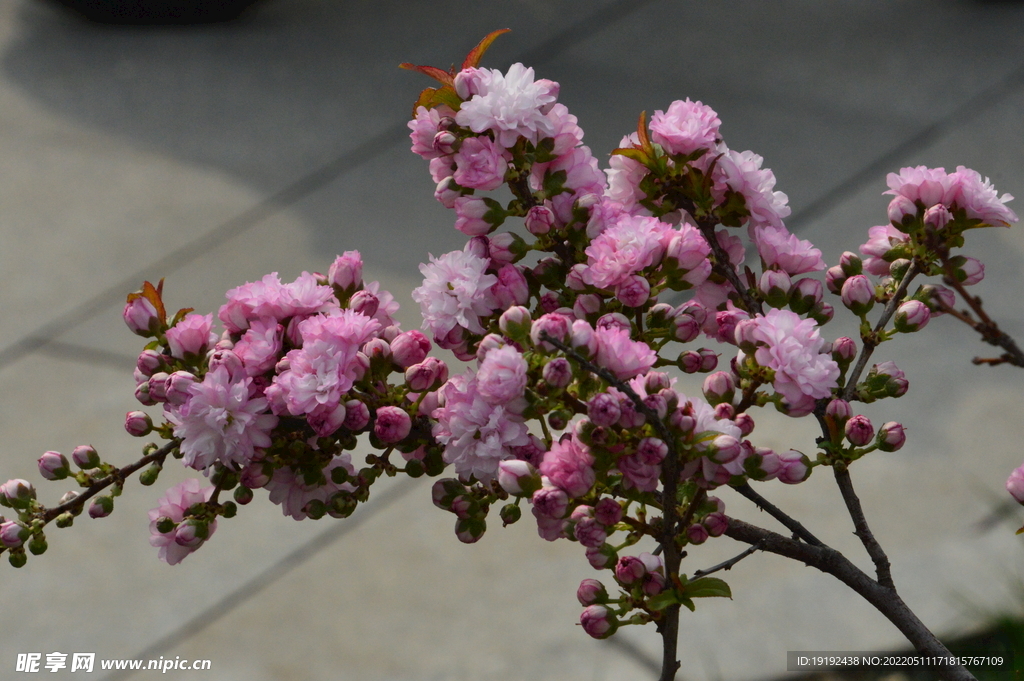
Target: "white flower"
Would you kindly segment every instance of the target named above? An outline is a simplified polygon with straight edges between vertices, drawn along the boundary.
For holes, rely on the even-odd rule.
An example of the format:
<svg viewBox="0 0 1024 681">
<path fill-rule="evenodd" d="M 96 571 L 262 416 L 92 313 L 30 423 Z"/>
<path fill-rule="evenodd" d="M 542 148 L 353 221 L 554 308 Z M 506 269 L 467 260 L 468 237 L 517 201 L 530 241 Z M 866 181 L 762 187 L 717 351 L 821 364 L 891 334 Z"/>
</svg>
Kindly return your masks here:
<svg viewBox="0 0 1024 681">
<path fill-rule="evenodd" d="M 425 276 L 423 284 L 412 292 L 412 299 L 420 304 L 423 320 L 423 328 L 428 330 L 437 338 L 444 338 L 458 325 L 474 333 L 482 334 L 486 332 L 478 318 L 491 314 L 497 307 L 497 302 L 490 289 L 498 280 L 496 276 L 486 273 L 488 260 L 464 251 L 454 251 L 437 258 L 430 256 L 431 263 L 420 265 L 420 271 Z"/>
</svg>

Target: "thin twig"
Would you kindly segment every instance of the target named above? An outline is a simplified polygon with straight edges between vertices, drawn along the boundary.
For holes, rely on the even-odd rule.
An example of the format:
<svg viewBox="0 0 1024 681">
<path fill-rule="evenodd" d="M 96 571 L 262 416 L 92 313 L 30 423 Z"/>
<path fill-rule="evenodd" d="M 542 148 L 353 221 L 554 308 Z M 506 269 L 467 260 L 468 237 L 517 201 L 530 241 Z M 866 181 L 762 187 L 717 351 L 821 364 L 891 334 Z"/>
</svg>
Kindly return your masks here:
<svg viewBox="0 0 1024 681">
<path fill-rule="evenodd" d="M 889 559 L 869 528 L 862 507 L 853 487 L 852 479 L 848 470 L 845 466 L 838 465 L 833 468 L 835 477 L 850 515 L 854 523 L 856 536 L 860 539 L 876 568 L 877 581 L 881 586 L 895 590 L 895 586 L 892 578 Z"/>
<path fill-rule="evenodd" d="M 85 492 L 66 502 L 55 507 L 46 509 L 41 518 L 47 523 L 63 513 L 81 508 L 85 502 L 103 490 L 116 482 L 123 482 L 126 478 L 150 463 L 158 461 L 162 462 L 171 452 L 179 446 L 181 440 L 172 440 L 156 451 L 143 457 L 139 460 L 118 470 L 90 486 Z"/>
<path fill-rule="evenodd" d="M 794 536 L 814 546 L 826 547 L 824 543 L 818 539 L 801 524 L 766 499 L 750 487 L 749 483 L 745 482 L 741 485 L 734 487 L 736 491 L 753 502 L 762 510 L 766 512 L 794 533 Z"/>
<path fill-rule="evenodd" d="M 943 304 L 942 308 L 977 331 L 985 342 L 1003 349 L 1007 352 L 999 358 L 993 359 L 985 359 L 976 357 L 971 361 L 975 364 L 986 364 L 995 365 L 1007 363 L 1020 367 L 1024 367 L 1024 354 L 1011 336 L 1002 331 L 983 309 L 981 299 L 968 293 L 962 283 L 947 274 L 944 278 L 944 283 L 954 288 L 975 313 L 979 320 L 972 319 L 969 314 L 956 311 Z"/>
<path fill-rule="evenodd" d="M 730 559 L 706 569 L 698 570 L 692 575 L 694 579 L 700 578 L 722 570 L 728 571 L 736 564 L 745 558 L 762 549 L 762 543 L 758 542 L 736 556 Z"/>
<path fill-rule="evenodd" d="M 917 265 L 916 261 L 912 261 L 901 283 L 886 306 L 873 331 L 876 335 L 883 330 L 905 296 L 911 281 L 920 271 Z M 860 355 L 854 368 L 847 378 L 846 383 L 841 395 L 842 400 L 850 401 L 855 391 L 858 380 L 878 342 L 869 342 L 869 339 L 862 339 L 863 343 Z"/>
</svg>

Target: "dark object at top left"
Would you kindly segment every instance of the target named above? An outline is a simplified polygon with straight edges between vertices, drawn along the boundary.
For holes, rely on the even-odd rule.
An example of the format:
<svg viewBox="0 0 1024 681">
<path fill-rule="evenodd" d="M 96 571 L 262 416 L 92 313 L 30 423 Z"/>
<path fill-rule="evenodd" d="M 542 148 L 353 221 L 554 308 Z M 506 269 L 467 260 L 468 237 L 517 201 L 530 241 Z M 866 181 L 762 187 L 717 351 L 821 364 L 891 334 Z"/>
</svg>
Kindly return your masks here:
<svg viewBox="0 0 1024 681">
<path fill-rule="evenodd" d="M 52 0 L 70 9 L 89 20 L 101 23 L 129 25 L 171 25 L 212 23 L 227 21 L 237 18 L 258 0 Z"/>
</svg>

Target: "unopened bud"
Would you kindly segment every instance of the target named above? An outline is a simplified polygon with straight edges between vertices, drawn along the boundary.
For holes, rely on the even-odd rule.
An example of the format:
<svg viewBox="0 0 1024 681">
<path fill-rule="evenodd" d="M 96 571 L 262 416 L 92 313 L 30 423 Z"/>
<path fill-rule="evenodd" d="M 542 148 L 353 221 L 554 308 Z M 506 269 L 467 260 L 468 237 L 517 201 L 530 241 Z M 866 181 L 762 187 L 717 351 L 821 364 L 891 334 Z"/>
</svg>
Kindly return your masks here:
<svg viewBox="0 0 1024 681">
<path fill-rule="evenodd" d="M 54 451 L 46 451 L 38 460 L 38 468 L 41 476 L 48 480 L 58 480 L 67 478 L 70 473 L 70 469 L 68 461 L 61 453 Z"/>
<path fill-rule="evenodd" d="M 759 281 L 758 288 L 762 295 L 765 302 L 771 307 L 780 308 L 786 306 L 789 301 L 790 290 L 792 285 L 791 279 L 786 272 L 779 270 L 773 270 L 769 269 L 764 272 Z"/>
<path fill-rule="evenodd" d="M 102 495 L 94 498 L 90 506 L 89 511 L 90 517 L 95 519 L 107 517 L 113 512 L 113 500 L 112 496 L 106 495 Z"/>
<path fill-rule="evenodd" d="M 848 278 L 842 286 L 841 295 L 843 304 L 855 314 L 864 315 L 873 307 L 875 300 L 875 287 L 865 275 L 855 275 Z"/>
<path fill-rule="evenodd" d="M 735 392 L 735 382 L 731 373 L 723 371 L 717 371 L 707 376 L 703 384 L 703 393 L 708 402 L 712 405 L 716 405 L 720 403 L 732 403 Z"/>
<path fill-rule="evenodd" d="M 900 304 L 896 312 L 894 320 L 894 327 L 898 332 L 907 333 L 917 331 L 925 327 L 930 319 L 931 313 L 928 307 L 922 302 L 918 300 L 907 300 Z"/>
<path fill-rule="evenodd" d="M 581 581 L 577 591 L 577 597 L 581 605 L 586 606 L 608 602 L 608 595 L 605 586 L 597 579 L 589 578 Z"/>
<path fill-rule="evenodd" d="M 144 412 L 138 411 L 131 411 L 126 414 L 125 421 L 125 428 L 128 433 L 136 437 L 142 437 L 152 432 L 153 425 L 149 415 Z"/>
<path fill-rule="evenodd" d="M 541 476 L 533 466 L 528 462 L 516 459 L 510 459 L 499 462 L 498 468 L 498 483 L 509 494 L 532 497 L 534 493 L 541 488 Z"/>
<path fill-rule="evenodd" d="M 904 427 L 899 422 L 886 422 L 880 429 L 877 436 L 877 445 L 880 450 L 886 452 L 893 452 L 899 450 L 906 443 L 906 436 Z"/>
<path fill-rule="evenodd" d="M 847 422 L 845 428 L 845 433 L 847 438 L 853 445 L 862 447 L 870 443 L 874 435 L 874 428 L 867 416 L 857 415 L 850 418 Z"/>
</svg>

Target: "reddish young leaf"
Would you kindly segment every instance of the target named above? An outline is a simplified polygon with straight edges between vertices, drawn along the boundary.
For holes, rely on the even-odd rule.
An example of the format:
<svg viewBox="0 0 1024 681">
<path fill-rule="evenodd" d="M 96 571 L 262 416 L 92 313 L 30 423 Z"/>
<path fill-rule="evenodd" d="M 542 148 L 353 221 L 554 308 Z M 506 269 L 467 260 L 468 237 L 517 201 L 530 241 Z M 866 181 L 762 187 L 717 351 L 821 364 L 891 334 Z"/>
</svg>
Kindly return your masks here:
<svg viewBox="0 0 1024 681">
<path fill-rule="evenodd" d="M 510 32 L 511 29 L 499 29 L 489 34 L 474 47 L 466 57 L 462 65 L 462 69 L 466 69 L 472 67 L 474 68 L 478 66 L 483 55 L 497 37 L 505 33 Z"/>
<path fill-rule="evenodd" d="M 648 135 L 646 121 L 646 112 L 642 111 L 639 117 L 637 131 L 638 139 L 640 144 L 640 148 L 651 158 L 653 158 L 654 154 L 653 144 L 652 144 Z"/>
<path fill-rule="evenodd" d="M 399 67 L 407 70 L 411 70 L 419 72 L 432 78 L 445 85 L 453 86 L 453 75 L 439 68 L 430 66 L 416 65 L 409 63 L 400 63 Z"/>
</svg>

